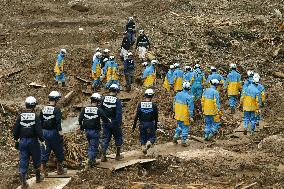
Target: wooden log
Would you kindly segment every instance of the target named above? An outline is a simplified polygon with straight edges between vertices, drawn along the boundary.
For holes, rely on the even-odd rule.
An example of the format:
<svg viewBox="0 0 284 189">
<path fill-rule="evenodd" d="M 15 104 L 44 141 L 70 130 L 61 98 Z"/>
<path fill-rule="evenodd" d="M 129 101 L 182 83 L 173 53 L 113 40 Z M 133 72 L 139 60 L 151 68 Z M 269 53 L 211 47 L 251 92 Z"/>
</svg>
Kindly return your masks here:
<svg viewBox="0 0 284 189">
<path fill-rule="evenodd" d="M 274 71 L 273 76 L 279 78 L 284 78 L 284 73 L 280 72 L 275 72 Z"/>
<path fill-rule="evenodd" d="M 63 101 L 61 101 L 59 106 L 62 107 L 63 107 L 67 106 L 70 101 L 75 94 L 75 91 L 71 91 L 61 100 Z"/>
<path fill-rule="evenodd" d="M 256 182 L 255 182 L 251 184 L 243 187 L 240 189 L 247 189 L 252 187 L 256 185 L 258 183 Z"/>
<path fill-rule="evenodd" d="M 22 69 L 16 69 L 14 70 L 13 70 L 10 72 L 6 74 L 1 75 L 0 78 L 0 79 L 5 77 L 9 77 L 13 75 L 22 71 L 24 70 Z"/>
<path fill-rule="evenodd" d="M 41 88 L 46 88 L 46 85 L 42 85 L 38 83 L 34 82 L 31 82 L 33 83 L 28 84 L 29 86 L 38 88 L 43 87 Z"/>
<path fill-rule="evenodd" d="M 82 78 L 78 76 L 76 76 L 76 80 L 77 79 L 86 83 L 92 83 L 92 81 Z"/>
</svg>

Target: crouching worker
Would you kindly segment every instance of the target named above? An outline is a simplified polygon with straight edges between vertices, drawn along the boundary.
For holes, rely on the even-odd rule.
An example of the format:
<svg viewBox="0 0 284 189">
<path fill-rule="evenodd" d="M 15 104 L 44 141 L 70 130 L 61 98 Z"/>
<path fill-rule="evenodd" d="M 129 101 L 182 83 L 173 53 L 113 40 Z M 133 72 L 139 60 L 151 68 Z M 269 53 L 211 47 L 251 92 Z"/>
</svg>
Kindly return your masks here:
<svg viewBox="0 0 284 189">
<path fill-rule="evenodd" d="M 45 146 L 41 125 L 39 117 L 35 114 L 35 108 L 37 103 L 35 97 L 29 96 L 25 102 L 26 110 L 21 113 L 17 118 L 13 133 L 15 142 L 15 146 L 17 150 L 19 150 L 20 159 L 19 162 L 19 169 L 21 185 L 21 188 L 28 188 L 27 180 L 26 182 L 30 158 L 32 159 L 33 163 L 33 168 L 35 169 L 36 177 L 36 182 L 38 183 L 42 181 L 43 179 L 40 172 L 41 160 L 41 154 L 40 145 Z"/>
<path fill-rule="evenodd" d="M 100 119 L 102 119 L 104 123 L 108 123 L 110 122 L 101 108 L 99 107 L 101 99 L 101 95 L 97 93 L 94 93 L 91 97 L 91 105 L 87 107 L 86 106 L 80 114 L 79 119 L 80 130 L 85 131 L 87 140 L 88 140 L 88 166 L 89 168 L 93 168 L 96 163 L 96 158 L 98 151 L 100 135 L 101 127 Z"/>
<path fill-rule="evenodd" d="M 153 145 L 156 140 L 156 134 L 158 119 L 158 109 L 156 104 L 152 102 L 152 99 L 154 95 L 154 91 L 151 89 L 147 89 L 145 92 L 145 100 L 139 103 L 138 105 L 136 114 L 132 130 L 134 132 L 138 119 L 140 122 L 140 140 L 142 147 L 142 152 L 147 155 L 147 150 Z"/>
</svg>

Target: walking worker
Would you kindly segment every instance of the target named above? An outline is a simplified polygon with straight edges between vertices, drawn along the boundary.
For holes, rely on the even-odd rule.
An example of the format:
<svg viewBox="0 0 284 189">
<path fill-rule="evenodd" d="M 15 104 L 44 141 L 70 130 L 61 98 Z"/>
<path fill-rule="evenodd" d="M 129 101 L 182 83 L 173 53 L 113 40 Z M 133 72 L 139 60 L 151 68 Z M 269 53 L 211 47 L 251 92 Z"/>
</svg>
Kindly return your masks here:
<svg viewBox="0 0 284 189">
<path fill-rule="evenodd" d="M 146 55 L 147 51 L 150 47 L 150 43 L 148 38 L 145 34 L 144 30 L 139 30 L 140 35 L 139 36 L 137 39 L 136 45 L 136 49 L 140 50 L 139 51 L 139 58 L 143 61 L 141 62 L 146 61 Z"/>
<path fill-rule="evenodd" d="M 158 119 L 158 110 L 157 106 L 153 101 L 152 103 L 152 99 L 154 95 L 154 91 L 151 89 L 147 89 L 145 92 L 145 100 L 139 103 L 137 109 L 136 114 L 132 128 L 132 131 L 134 131 L 136 127 L 138 119 L 140 123 L 140 142 L 142 146 L 142 152 L 147 155 L 147 150 L 153 145 L 156 140 L 156 134 Z"/>
<path fill-rule="evenodd" d="M 173 74 L 173 84 L 174 90 L 175 92 L 180 91 L 182 91 L 183 87 L 183 74 L 184 74 L 182 70 L 180 69 L 180 65 L 177 63 L 175 63 L 174 66 L 175 66 L 175 70 Z"/>
<path fill-rule="evenodd" d="M 114 56 L 110 56 L 109 60 L 108 60 L 103 69 L 103 74 L 106 75 L 106 79 L 107 81 L 106 86 L 107 90 L 112 84 L 115 84 L 119 86 L 119 72 L 118 65 L 115 61 L 115 60 Z"/>
<path fill-rule="evenodd" d="M 56 84 L 58 85 L 59 80 L 61 83 L 62 81 L 62 86 L 64 87 L 66 86 L 65 82 L 64 65 L 64 60 L 66 53 L 66 49 L 61 49 L 60 52 L 57 57 L 57 61 L 56 61 L 54 69 Z"/>
<path fill-rule="evenodd" d="M 96 52 L 94 56 L 93 57 L 92 72 L 92 76 L 93 82 L 92 84 L 95 89 L 99 89 L 98 88 L 100 85 L 101 67 L 101 60 L 102 54 L 100 52 Z"/>
<path fill-rule="evenodd" d="M 262 118 L 261 113 L 261 108 L 263 108 L 266 100 L 265 91 L 265 89 L 263 85 L 259 82 L 257 85 L 257 87 L 260 93 L 261 97 L 261 104 L 259 112 L 256 116 L 256 126 L 258 126 L 260 121 L 261 121 Z M 259 81 L 261 77 L 260 76 L 258 73 L 255 73 L 254 76 L 255 77 L 259 78 Z"/>
<path fill-rule="evenodd" d="M 220 96 L 218 91 L 217 90 L 217 86 L 219 83 L 220 82 L 216 79 L 213 79 L 210 81 L 211 85 L 210 87 L 204 90 L 201 101 L 203 114 L 205 118 L 205 122 L 204 137 L 205 140 L 209 140 L 214 134 L 215 131 L 214 126 L 214 117 L 219 114 L 220 110 Z"/>
<path fill-rule="evenodd" d="M 127 59 L 125 59 L 124 64 L 124 72 L 126 83 L 126 89 L 128 92 L 131 91 L 131 86 L 134 81 L 135 64 L 133 59 L 133 55 L 130 51 L 127 55 Z"/>
<path fill-rule="evenodd" d="M 155 72 L 154 67 L 152 65 L 148 65 L 148 64 L 149 63 L 145 62 L 142 64 L 145 68 L 143 72 L 142 78 L 141 78 L 143 81 L 143 86 L 148 88 L 153 86 L 154 84 L 154 80 L 153 76 Z"/>
<path fill-rule="evenodd" d="M 33 168 L 35 169 L 36 177 L 36 183 L 42 182 L 43 178 L 40 173 L 41 159 L 41 154 L 40 145 L 45 146 L 43 135 L 42 131 L 40 118 L 35 114 L 35 109 L 37 102 L 34 97 L 31 96 L 26 98 L 25 105 L 26 109 L 18 115 L 13 131 L 13 135 L 15 142 L 15 147 L 19 152 L 19 169 L 21 185 L 21 188 L 28 188 L 27 179 L 27 174 L 29 165 L 30 157 L 33 162 Z"/>
<path fill-rule="evenodd" d="M 173 108 L 174 108 L 175 119 L 177 120 L 177 126 L 178 126 L 175 131 L 175 135 L 174 136 L 173 141 L 176 145 L 178 143 L 177 141 L 181 134 L 182 140 L 182 146 L 186 147 L 187 145 L 186 141 L 188 137 L 188 135 L 190 131 L 190 125 L 193 121 L 194 111 L 194 98 L 189 93 L 190 87 L 190 83 L 188 82 L 184 82 L 183 85 L 183 90 L 177 93 L 175 97 L 174 98 Z"/>
<path fill-rule="evenodd" d="M 240 93 L 242 87 L 241 84 L 241 75 L 236 71 L 237 67 L 236 64 L 230 64 L 230 72 L 227 76 L 225 84 L 225 88 L 227 89 L 227 93 L 229 98 L 229 103 L 231 111 L 231 114 L 234 114 L 235 112 L 235 108 L 237 99 Z"/>
<path fill-rule="evenodd" d="M 185 66 L 185 71 L 183 77 L 183 81 L 185 82 L 186 81 L 190 82 L 192 78 L 194 73 L 192 67 L 188 66 Z"/>
<path fill-rule="evenodd" d="M 128 37 L 127 35 L 127 31 L 125 31 L 123 37 L 122 43 L 121 45 L 121 49 L 120 56 L 122 61 L 124 61 L 127 57 L 128 51 L 129 51 L 131 46 L 131 42 Z"/>
<path fill-rule="evenodd" d="M 129 41 L 131 45 L 132 46 L 135 42 L 136 26 L 135 21 L 134 23 L 134 19 L 133 17 L 129 17 L 128 22 L 125 29 L 126 29 L 126 33 Z"/>
<path fill-rule="evenodd" d="M 193 76 L 191 80 L 191 95 L 194 96 L 195 100 L 200 100 L 202 95 L 203 89 L 203 87 L 205 83 L 206 79 L 205 78 L 204 72 L 201 70 L 201 66 L 198 64 L 197 63 L 194 67 L 194 72 Z"/>
<path fill-rule="evenodd" d="M 251 127 L 251 134 L 253 134 L 256 130 L 256 116 L 259 112 L 261 105 L 261 94 L 258 88 L 257 88 L 259 81 L 259 77 L 255 76 L 253 76 L 253 79 L 251 84 L 243 90 L 240 102 L 240 105 L 242 105 L 244 114 L 243 120 L 244 130 L 244 135 L 246 135 L 248 130 L 248 126 L 250 123 Z"/>
<path fill-rule="evenodd" d="M 208 85 L 210 85 L 210 81 L 214 79 L 217 79 L 219 82 L 219 84 L 217 88 L 218 92 L 220 92 L 223 87 L 224 83 L 224 79 L 222 75 L 217 72 L 217 68 L 213 66 L 210 67 L 211 73 L 207 78 L 206 83 Z"/>
<path fill-rule="evenodd" d="M 110 50 L 106 48 L 107 49 L 104 49 L 103 53 L 102 51 L 101 64 L 102 64 L 101 67 L 103 68 L 104 67 L 106 62 L 103 60 L 108 59 L 110 59 Z"/>
<path fill-rule="evenodd" d="M 170 65 L 170 68 L 167 73 L 165 77 L 164 84 L 163 82 L 163 87 L 168 91 L 170 91 L 171 87 L 173 84 L 173 77 L 174 69 L 174 65 Z"/>
<path fill-rule="evenodd" d="M 116 148 L 116 155 L 115 159 L 117 160 L 121 160 L 122 159 L 121 152 L 121 147 L 123 143 L 123 137 L 121 125 L 122 123 L 122 105 L 120 100 L 117 96 L 117 95 L 119 91 L 119 87 L 117 84 L 113 84 L 109 87 L 110 93 L 110 94 L 106 96 L 102 99 L 102 108 L 107 117 L 111 120 L 111 123 L 104 123 L 103 126 L 103 135 L 102 154 L 101 161 L 103 162 L 107 161 L 106 157 L 106 153 L 108 149 L 111 138 L 114 137 Z"/>
<path fill-rule="evenodd" d="M 88 140 L 88 166 L 89 168 L 93 168 L 96 163 L 96 156 L 97 156 L 100 139 L 101 124 L 101 120 L 107 124 L 111 122 L 109 120 L 106 116 L 103 110 L 102 110 L 100 106 L 101 96 L 99 93 L 93 93 L 91 97 L 91 104 L 83 109 L 81 113 L 80 112 L 79 120 L 80 130 L 85 131 L 87 140 Z"/>
<path fill-rule="evenodd" d="M 254 71 L 250 70 L 248 70 L 247 73 L 247 77 L 248 77 L 245 81 L 243 85 L 242 90 L 245 90 L 247 86 L 248 87 L 251 83 L 252 85 L 253 81 Z"/>
<path fill-rule="evenodd" d="M 40 117 L 43 131 L 43 135 L 46 145 L 46 149 L 42 149 L 41 155 L 42 157 L 42 166 L 43 172 L 47 177 L 46 167 L 52 150 L 54 152 L 57 162 L 57 174 L 60 175 L 64 174 L 66 171 L 63 167 L 64 156 L 63 143 L 63 136 L 61 124 L 62 114 L 60 108 L 57 107 L 57 104 L 61 97 L 61 94 L 57 91 L 52 91 L 48 96 L 49 104 L 43 108 L 41 112 L 40 113 Z"/>
</svg>

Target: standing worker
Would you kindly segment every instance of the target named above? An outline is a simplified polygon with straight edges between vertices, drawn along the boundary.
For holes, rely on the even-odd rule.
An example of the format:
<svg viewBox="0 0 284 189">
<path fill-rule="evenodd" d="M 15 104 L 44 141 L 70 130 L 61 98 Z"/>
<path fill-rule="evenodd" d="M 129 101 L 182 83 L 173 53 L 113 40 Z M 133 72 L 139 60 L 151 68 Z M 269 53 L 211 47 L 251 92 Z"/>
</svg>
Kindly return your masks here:
<svg viewBox="0 0 284 189">
<path fill-rule="evenodd" d="M 190 82 L 192 78 L 194 73 L 192 67 L 188 66 L 185 66 L 185 71 L 183 77 L 183 81 L 185 82 L 186 81 Z"/>
<path fill-rule="evenodd" d="M 174 65 L 170 65 L 170 68 L 167 73 L 165 77 L 164 84 L 163 82 L 163 87 L 168 91 L 170 91 L 171 87 L 173 84 L 173 77 L 174 69 Z"/>
<path fill-rule="evenodd" d="M 127 32 L 124 32 L 124 36 L 122 41 L 121 48 L 120 56 L 122 61 L 124 61 L 127 57 L 128 51 L 129 51 L 131 46 L 131 42 L 128 37 L 127 34 Z"/>
<path fill-rule="evenodd" d="M 203 89 L 203 85 L 204 85 L 206 80 L 203 71 L 201 70 L 201 66 L 198 64 L 197 63 L 194 67 L 194 72 L 193 76 L 191 80 L 191 95 L 194 96 L 194 97 L 196 101 L 200 100 L 202 95 Z"/>
<path fill-rule="evenodd" d="M 58 86 L 58 82 L 61 81 L 62 83 L 62 87 L 65 87 L 66 86 L 65 82 L 64 65 L 64 60 L 66 53 L 66 49 L 61 49 L 59 55 L 58 54 L 57 59 L 54 69 L 56 83 Z"/>
<path fill-rule="evenodd" d="M 249 123 L 250 125 L 251 123 L 251 134 L 253 134 L 256 130 L 256 116 L 259 112 L 261 105 L 261 95 L 259 90 L 257 87 L 257 86 L 259 82 L 259 77 L 255 76 L 253 76 L 252 84 L 251 84 L 243 90 L 241 98 L 240 103 L 243 107 L 244 116 L 243 119 L 244 131 L 244 135 L 248 134 L 247 133 Z"/>
<path fill-rule="evenodd" d="M 182 146 L 186 147 L 187 145 L 186 141 L 188 137 L 188 135 L 190 131 L 190 125 L 193 121 L 194 111 L 194 101 L 193 97 L 189 94 L 190 87 L 190 83 L 188 82 L 184 82 L 183 85 L 183 91 L 178 92 L 174 98 L 173 108 L 174 108 L 175 119 L 177 120 L 177 126 L 178 126 L 175 131 L 175 135 L 174 136 L 173 141 L 176 145 L 178 143 L 177 141 L 181 133 L 182 139 Z"/>
<path fill-rule="evenodd" d="M 100 139 L 101 124 L 100 120 L 102 119 L 104 123 L 108 124 L 110 122 L 101 108 L 99 107 L 101 99 L 101 95 L 97 93 L 94 93 L 91 97 L 91 105 L 84 108 L 82 112 L 80 113 L 79 120 L 80 130 L 85 131 L 87 140 L 88 140 L 88 166 L 89 168 L 93 168 L 96 163 L 96 156 L 97 156 Z"/>
<path fill-rule="evenodd" d="M 64 156 L 63 143 L 63 135 L 62 131 L 61 122 L 62 117 L 61 110 L 57 107 L 56 106 L 61 97 L 61 94 L 57 91 L 52 91 L 49 95 L 48 97 L 49 101 L 48 105 L 44 107 L 40 113 L 40 117 L 42 126 L 44 139 L 46 144 L 46 149 L 42 149 L 42 166 L 45 176 L 47 176 L 47 170 L 46 172 L 47 163 L 49 159 L 51 151 L 53 151 L 56 157 L 57 161 L 57 174 L 60 175 L 64 174 L 66 171 L 63 167 Z"/>
<path fill-rule="evenodd" d="M 247 86 L 248 87 L 251 83 L 252 85 L 253 81 L 254 71 L 250 70 L 248 70 L 247 73 L 247 77 L 248 77 L 244 83 L 242 89 L 243 90 L 245 90 Z"/>
<path fill-rule="evenodd" d="M 143 81 L 143 86 L 149 88 L 147 87 L 152 87 L 154 84 L 154 80 L 153 76 L 155 72 L 154 67 L 152 65 L 148 65 L 148 63 L 146 62 L 144 62 L 143 65 L 145 68 L 143 72 L 142 78 L 141 78 Z"/>
<path fill-rule="evenodd" d="M 128 22 L 125 29 L 126 29 L 127 36 L 129 41 L 131 45 L 132 46 L 135 42 L 135 35 L 136 31 L 135 27 L 136 27 L 134 20 L 134 18 L 133 17 L 129 17 Z"/>
<path fill-rule="evenodd" d="M 132 126 L 132 131 L 134 131 L 136 127 L 137 121 L 138 119 L 140 123 L 140 142 L 142 146 L 142 152 L 147 155 L 147 150 L 153 145 L 156 140 L 156 134 L 158 119 L 158 109 L 156 104 L 152 102 L 152 99 L 154 95 L 154 91 L 151 89 L 147 89 L 145 92 L 145 100 L 139 103 L 137 109 L 136 115 L 134 121 L 133 128 Z"/>
<path fill-rule="evenodd" d="M 175 70 L 173 74 L 173 84 L 174 90 L 175 92 L 180 91 L 182 91 L 183 87 L 183 74 L 184 74 L 182 70 L 180 69 L 180 65 L 177 63 L 174 64 L 174 65 L 176 69 Z"/>
<path fill-rule="evenodd" d="M 103 126 L 103 137 L 102 154 L 101 161 L 103 162 L 107 161 L 106 156 L 106 152 L 109 146 L 110 141 L 113 135 L 115 141 L 116 149 L 116 155 L 115 159 L 118 160 L 122 159 L 121 152 L 121 146 L 123 143 L 123 137 L 121 125 L 122 123 L 122 106 L 121 102 L 119 98 L 117 98 L 117 94 L 119 91 L 119 86 L 116 84 L 112 84 L 109 89 L 110 90 L 110 94 L 104 97 L 102 101 L 102 108 L 108 118 L 111 119 L 111 123 L 104 123 Z"/>
<path fill-rule="evenodd" d="M 140 35 L 139 36 L 137 39 L 136 45 L 136 49 L 140 50 L 139 51 L 139 58 L 143 61 L 141 62 L 146 61 L 146 57 L 147 49 L 151 48 L 150 47 L 150 43 L 148 38 L 145 34 L 144 30 L 139 30 Z"/>
<path fill-rule="evenodd" d="M 126 89 L 128 92 L 131 91 L 131 86 L 134 81 L 134 77 L 135 65 L 133 58 L 133 55 L 130 51 L 127 55 L 127 59 L 125 59 L 124 64 L 124 72 L 126 83 Z"/>
<path fill-rule="evenodd" d="M 26 110 L 21 113 L 17 118 L 15 126 L 13 132 L 15 143 L 15 147 L 19 152 L 20 157 L 19 164 L 19 169 L 21 185 L 21 188 L 28 188 L 27 179 L 27 174 L 29 165 L 30 157 L 33 162 L 33 168 L 35 169 L 36 177 L 36 183 L 42 182 L 43 178 L 40 173 L 41 159 L 41 154 L 40 145 L 45 146 L 41 125 L 40 119 L 35 112 L 35 108 L 37 103 L 35 97 L 29 96 L 31 97 L 26 98 L 25 102 Z"/>
<path fill-rule="evenodd" d="M 259 82 L 257 85 L 257 87 L 260 93 L 261 97 L 261 104 L 260 108 L 263 108 L 266 100 L 265 91 L 265 89 L 263 85 Z M 256 116 L 256 126 L 259 126 L 259 122 L 260 122 L 262 118 L 261 113 L 261 109 L 260 109 L 258 114 Z M 254 77 L 257 77 L 260 81 L 260 76 L 257 72 L 256 74 L 255 72 Z"/>
<path fill-rule="evenodd" d="M 119 72 L 118 65 L 115 61 L 115 60 L 114 56 L 110 56 L 109 60 L 108 60 L 103 69 L 103 73 L 106 77 L 107 83 L 106 82 L 106 86 L 107 90 L 112 84 L 115 84 L 119 86 Z"/>
<path fill-rule="evenodd" d="M 241 76 L 236 70 L 236 64 L 230 64 L 230 72 L 227 76 L 225 84 L 225 88 L 227 88 L 227 92 L 229 99 L 229 103 L 231 111 L 231 114 L 233 114 L 235 113 L 235 109 L 237 98 L 238 97 L 241 90 Z"/>
<path fill-rule="evenodd" d="M 100 84 L 101 80 L 100 82 L 101 70 L 101 60 L 102 54 L 100 52 L 96 52 L 94 56 L 93 57 L 92 71 L 92 75 L 93 83 L 92 83 L 94 88 L 97 89 L 99 88 Z"/>
<path fill-rule="evenodd" d="M 213 66 L 210 67 L 211 73 L 207 78 L 206 83 L 208 85 L 210 85 L 210 81 L 214 79 L 217 79 L 219 82 L 219 84 L 217 88 L 218 92 L 221 92 L 221 90 L 223 87 L 224 83 L 224 79 L 222 75 L 217 72 L 217 68 Z"/>
<path fill-rule="evenodd" d="M 204 137 L 205 140 L 209 140 L 214 134 L 215 132 L 214 117 L 221 113 L 220 112 L 220 96 L 218 91 L 217 90 L 217 86 L 219 83 L 220 82 L 216 79 L 213 79 L 210 81 L 211 85 L 210 87 L 204 90 L 201 101 L 203 114 L 205 118 L 205 122 Z"/>
<path fill-rule="evenodd" d="M 104 67 L 106 62 L 103 60 L 111 58 L 110 57 L 110 50 L 108 49 L 104 49 L 103 54 L 102 52 L 101 62 L 102 66 L 101 64 L 102 69 Z"/>
</svg>

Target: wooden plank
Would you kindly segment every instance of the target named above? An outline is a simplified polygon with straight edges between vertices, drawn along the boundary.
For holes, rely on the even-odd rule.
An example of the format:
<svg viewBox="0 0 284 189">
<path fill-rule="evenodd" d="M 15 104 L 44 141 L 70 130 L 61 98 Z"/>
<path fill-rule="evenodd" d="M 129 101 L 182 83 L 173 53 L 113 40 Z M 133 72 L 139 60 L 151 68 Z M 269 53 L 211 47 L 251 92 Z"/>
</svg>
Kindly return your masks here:
<svg viewBox="0 0 284 189">
<path fill-rule="evenodd" d="M 67 170 L 67 173 L 62 175 L 58 175 L 57 172 L 53 172 L 47 174 L 49 175 L 45 178 L 69 178 L 75 176 L 77 174 L 78 170 Z"/>
<path fill-rule="evenodd" d="M 67 106 L 70 101 L 75 94 L 75 91 L 71 91 L 66 95 L 65 96 L 60 102 L 60 105 L 58 106 L 63 107 Z"/>
<path fill-rule="evenodd" d="M 255 182 L 251 184 L 243 187 L 240 189 L 247 189 L 252 187 L 256 185 L 258 183 L 256 182 Z"/>
<path fill-rule="evenodd" d="M 92 81 L 82 78 L 78 76 L 76 76 L 76 80 L 77 79 L 86 83 L 92 83 Z"/>
<path fill-rule="evenodd" d="M 39 87 L 46 88 L 46 85 L 42 85 L 38 83 L 34 82 L 31 83 L 27 85 L 34 87 L 39 88 Z"/>
<path fill-rule="evenodd" d="M 99 164 L 95 166 L 97 167 L 107 169 L 109 169 L 113 171 L 117 170 L 133 165 L 137 164 L 141 164 L 151 162 L 156 161 L 156 159 L 137 159 L 123 160 L 119 161 L 113 160 L 111 159 L 106 162 L 102 162 Z"/>
<path fill-rule="evenodd" d="M 34 177 L 30 179 L 26 182 L 29 184 L 29 189 L 63 189 L 71 180 L 71 178 L 46 178 L 41 182 L 36 184 L 35 177 Z M 21 189 L 21 186 L 20 186 L 16 188 L 19 189 Z"/>
</svg>

